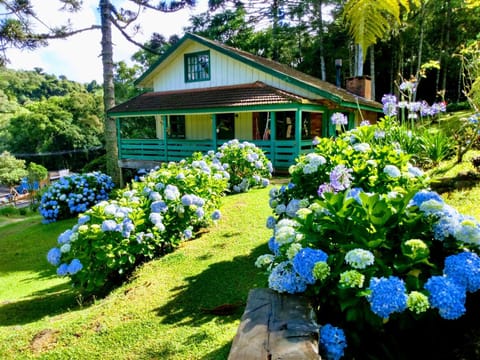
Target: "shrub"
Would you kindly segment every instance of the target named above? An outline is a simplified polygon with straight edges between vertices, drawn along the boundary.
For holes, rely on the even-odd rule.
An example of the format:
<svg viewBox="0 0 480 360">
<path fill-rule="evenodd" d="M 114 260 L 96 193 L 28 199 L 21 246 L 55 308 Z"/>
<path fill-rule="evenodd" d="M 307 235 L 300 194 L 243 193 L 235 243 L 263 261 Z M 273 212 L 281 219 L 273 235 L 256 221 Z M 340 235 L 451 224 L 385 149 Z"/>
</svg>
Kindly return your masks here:
<svg viewBox="0 0 480 360">
<path fill-rule="evenodd" d="M 236 138 L 227 142 L 220 146 L 216 153 L 212 151 L 208 153 L 209 159 L 220 161 L 224 169 L 229 173 L 229 189 L 236 193 L 248 191 L 252 187 L 264 187 L 268 185 L 273 171 L 272 165 L 261 149 L 254 144 L 245 141 L 240 143 Z"/>
<path fill-rule="evenodd" d="M 48 261 L 57 268 L 57 275 L 70 277 L 74 286 L 81 292 L 99 294 L 124 281 L 139 264 L 173 250 L 181 241 L 191 239 L 200 227 L 205 226 L 219 218 L 218 205 L 228 183 L 222 168 L 196 154 L 196 157 L 179 163 L 170 163 L 150 172 L 137 181 L 133 181 L 129 187 L 118 192 L 114 199 L 103 201 L 80 215 L 77 225 L 60 235 L 58 239 L 58 246 L 51 249 L 47 256 Z"/>
<path fill-rule="evenodd" d="M 44 223 L 54 222 L 60 219 L 70 218 L 85 211 L 98 202 L 108 199 L 110 193 L 114 187 L 111 177 L 99 172 L 93 172 L 91 173 L 62 177 L 57 181 L 48 187 L 42 195 L 40 202 L 39 211 L 43 218 Z"/>
<path fill-rule="evenodd" d="M 349 358 L 357 356 L 359 347 L 366 341 L 364 334 L 377 338 L 393 323 L 408 329 L 416 327 L 408 324 L 434 317 L 448 320 L 460 318 L 466 311 L 465 305 L 467 294 L 480 290 L 480 258 L 477 254 L 480 243 L 480 224 L 471 217 L 465 216 L 446 204 L 438 194 L 428 190 L 428 180 L 419 169 L 409 164 L 410 156 L 393 145 L 384 145 L 382 136 L 377 142 L 374 135 L 380 129 L 376 126 L 362 126 L 337 139 L 320 139 L 314 152 L 300 157 L 295 165 L 290 168 L 291 181 L 287 186 L 272 189 L 269 200 L 274 213 L 267 221 L 267 226 L 274 231 L 268 244 L 272 253 L 259 256 L 256 266 L 267 268 L 269 287 L 279 292 L 308 294 L 320 312 L 318 318 L 344 329 L 348 345 L 345 351 Z M 367 357 L 371 356 L 365 348 L 361 353 Z M 388 339 L 395 341 L 395 335 Z M 377 347 L 372 351 L 382 351 Z M 360 140 L 370 139 L 369 143 Z"/>
</svg>

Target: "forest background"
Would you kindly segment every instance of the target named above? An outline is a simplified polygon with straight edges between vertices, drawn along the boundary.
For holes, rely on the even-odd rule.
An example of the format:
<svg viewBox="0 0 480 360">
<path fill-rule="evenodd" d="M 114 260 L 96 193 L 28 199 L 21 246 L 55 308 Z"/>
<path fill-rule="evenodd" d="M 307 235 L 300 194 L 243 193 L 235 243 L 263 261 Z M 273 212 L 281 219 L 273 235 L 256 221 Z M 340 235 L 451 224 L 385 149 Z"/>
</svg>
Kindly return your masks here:
<svg viewBox="0 0 480 360">
<path fill-rule="evenodd" d="M 246 2 L 222 0 L 209 0 L 209 12 L 193 15 L 184 29 L 237 48 L 287 64 L 301 71 L 331 83 L 343 85 L 347 77 L 367 75 L 372 78 L 372 95 L 379 102 L 384 94 L 399 94 L 399 85 L 406 79 L 416 78 L 418 85 L 414 100 L 446 101 L 449 112 L 469 107 L 463 92 L 466 80 L 462 52 L 471 42 L 478 40 L 480 32 L 480 6 L 478 1 L 456 0 L 435 1 L 431 0 L 406 1 L 402 0 L 378 2 L 363 0 L 337 1 L 315 0 L 311 1 L 253 0 Z M 94 81 L 83 84 L 68 80 L 66 77 L 47 74 L 40 68 L 30 71 L 17 71 L 8 68 L 8 59 L 0 68 L 0 152 L 9 151 L 17 157 L 43 165 L 50 170 L 66 168 L 76 171 L 105 170 L 105 165 L 99 156 L 105 153 L 104 86 Z M 165 38 L 162 34 L 152 33 L 149 42 L 139 45 L 139 51 L 131 55 L 133 63 L 115 62 L 113 76 L 115 103 L 119 103 L 147 90 L 135 88 L 133 84 L 135 79 L 181 38 L 181 34 Z M 146 138 L 154 136 L 154 129 L 138 119 L 124 130 Z M 368 6 L 389 6 L 394 9 L 393 2 L 398 11 L 395 15 L 381 9 L 372 12 Z M 373 26 L 369 34 L 376 35 L 361 46 L 358 38 L 365 40 L 365 34 L 358 29 Z M 0 23 L 0 39 L 6 40 L 8 17 Z M 8 4 L 9 0 L 1 0 L 0 5 Z M 62 1 L 75 5 L 76 1 Z M 193 3 L 183 2 L 182 7 Z"/>
</svg>

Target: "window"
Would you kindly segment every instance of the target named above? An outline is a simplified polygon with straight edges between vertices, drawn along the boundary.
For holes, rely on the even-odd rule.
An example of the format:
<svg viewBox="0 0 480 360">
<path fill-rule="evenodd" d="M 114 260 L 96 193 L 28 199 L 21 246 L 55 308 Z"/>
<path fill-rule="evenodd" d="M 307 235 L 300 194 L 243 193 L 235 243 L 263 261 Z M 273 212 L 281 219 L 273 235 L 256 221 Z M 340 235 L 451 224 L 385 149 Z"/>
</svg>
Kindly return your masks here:
<svg viewBox="0 0 480 360">
<path fill-rule="evenodd" d="M 167 134 L 168 138 L 175 139 L 185 139 L 186 135 L 185 128 L 185 116 L 183 115 L 170 115 L 169 117 L 167 130 Z"/>
<path fill-rule="evenodd" d="M 290 112 L 283 111 L 279 112 L 276 112 L 276 140 L 291 140 L 295 139 L 295 112 L 290 111 Z"/>
<path fill-rule="evenodd" d="M 224 140 L 229 140 L 234 138 L 235 130 L 234 132 L 235 126 L 235 115 L 232 113 L 225 113 L 223 114 L 217 114 L 217 139 Z"/>
<path fill-rule="evenodd" d="M 185 81 L 188 82 L 203 81 L 210 80 L 210 55 L 209 51 L 204 51 L 195 53 L 185 54 Z"/>
</svg>

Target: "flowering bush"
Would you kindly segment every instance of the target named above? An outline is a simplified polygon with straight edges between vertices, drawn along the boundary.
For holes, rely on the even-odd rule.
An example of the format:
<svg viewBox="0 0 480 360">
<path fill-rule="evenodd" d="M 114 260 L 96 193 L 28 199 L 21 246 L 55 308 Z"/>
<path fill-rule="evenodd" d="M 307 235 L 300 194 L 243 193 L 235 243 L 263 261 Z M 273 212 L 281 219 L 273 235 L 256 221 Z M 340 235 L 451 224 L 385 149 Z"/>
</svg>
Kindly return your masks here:
<svg viewBox="0 0 480 360">
<path fill-rule="evenodd" d="M 94 172 L 90 173 L 62 177 L 51 185 L 43 194 L 40 202 L 39 211 L 43 218 L 43 223 L 50 223 L 61 219 L 70 218 L 85 211 L 98 202 L 108 199 L 110 193 L 114 187 L 111 177 L 99 172 Z"/>
<path fill-rule="evenodd" d="M 236 193 L 248 191 L 252 187 L 266 187 L 269 183 L 273 169 L 272 165 L 261 149 L 254 144 L 246 141 L 240 143 L 236 138 L 225 143 L 219 147 L 217 152 L 209 151 L 208 156 L 215 162 L 220 161 L 223 167 L 229 174 L 229 189 Z"/>
<path fill-rule="evenodd" d="M 382 129 L 375 125 L 359 127 L 335 139 L 318 139 L 314 152 L 300 157 L 290 169 L 291 179 L 289 185 L 270 190 L 270 204 L 274 214 L 267 219 L 267 226 L 274 232 L 268 244 L 272 253 L 259 256 L 255 265 L 267 269 L 269 287 L 281 293 L 307 293 L 318 307 L 320 320 L 335 324 L 322 325 L 320 332 L 321 348 L 326 359 L 338 359 L 350 351 L 349 358 L 357 355 L 359 346 L 367 340 L 361 334 L 383 334 L 389 323 L 406 324 L 435 316 L 445 319 L 457 319 L 465 313 L 467 295 L 480 289 L 480 258 L 477 254 L 480 243 L 480 225 L 475 219 L 462 215 L 444 202 L 440 195 L 428 190 L 428 179 L 421 170 L 411 165 L 409 156 L 393 144 L 386 144 L 383 136 L 376 136 Z"/>
<path fill-rule="evenodd" d="M 221 215 L 217 209 L 220 199 L 227 187 L 227 179 L 221 166 L 216 166 L 208 160 L 192 158 L 178 163 L 170 163 L 150 172 L 137 181 L 132 182 L 130 186 L 118 193 L 115 199 L 100 202 L 79 216 L 78 223 L 72 228 L 61 234 L 58 239 L 58 246 L 51 249 L 47 255 L 47 260 L 57 267 L 57 275 L 70 277 L 74 286 L 85 293 L 98 293 L 122 282 L 140 263 L 171 251 L 180 241 L 191 239 L 199 228 L 219 219 Z"/>
</svg>

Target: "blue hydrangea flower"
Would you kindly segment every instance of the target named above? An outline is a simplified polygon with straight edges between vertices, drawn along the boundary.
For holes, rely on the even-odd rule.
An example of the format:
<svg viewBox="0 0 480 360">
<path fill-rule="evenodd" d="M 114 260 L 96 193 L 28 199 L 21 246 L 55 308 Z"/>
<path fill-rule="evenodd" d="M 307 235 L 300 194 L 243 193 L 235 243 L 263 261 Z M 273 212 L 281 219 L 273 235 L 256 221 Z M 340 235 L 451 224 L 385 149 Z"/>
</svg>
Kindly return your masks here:
<svg viewBox="0 0 480 360">
<path fill-rule="evenodd" d="M 214 220 L 215 221 L 220 219 L 221 217 L 221 212 L 219 210 L 215 210 L 212 214 L 211 216 L 212 220 Z"/>
<path fill-rule="evenodd" d="M 458 254 L 449 256 L 445 259 L 444 274 L 449 278 L 455 281 L 459 284 L 465 287 L 467 291 L 474 292 L 480 289 L 480 258 L 476 253 L 470 252 L 463 252 Z"/>
<path fill-rule="evenodd" d="M 167 204 L 163 201 L 159 200 L 160 201 L 155 201 L 151 204 L 150 208 L 153 213 L 163 213 L 167 211 L 168 209 L 168 208 Z"/>
<path fill-rule="evenodd" d="M 194 199 L 191 195 L 187 194 L 186 194 L 182 196 L 181 201 L 184 206 L 189 206 L 193 204 Z"/>
<path fill-rule="evenodd" d="M 346 199 L 353 198 L 357 203 L 362 204 L 362 202 L 359 195 L 360 195 L 360 193 L 364 192 L 362 188 L 356 187 L 354 188 L 349 189 L 346 195 Z"/>
<path fill-rule="evenodd" d="M 275 217 L 271 216 L 270 215 L 267 219 L 266 226 L 268 229 L 274 229 L 275 227 L 276 221 Z"/>
<path fill-rule="evenodd" d="M 200 219 L 201 218 L 203 217 L 205 213 L 203 208 L 201 207 L 200 207 L 196 209 L 195 212 L 196 217 Z"/>
<path fill-rule="evenodd" d="M 314 249 L 306 247 L 297 252 L 292 261 L 293 266 L 294 270 L 298 273 L 307 284 L 313 284 L 316 280 L 313 274 L 313 268 L 317 262 L 326 262 L 329 256 L 323 251 L 319 249 Z"/>
<path fill-rule="evenodd" d="M 130 235 L 133 230 L 134 232 L 135 226 L 131 219 L 127 218 L 125 218 L 122 222 L 121 227 L 122 225 L 122 236 L 125 238 L 129 238 Z"/>
<path fill-rule="evenodd" d="M 385 319 L 395 312 L 401 312 L 405 310 L 407 306 L 407 300 L 406 287 L 403 280 L 395 276 L 391 276 L 387 278 L 379 278 L 373 277 L 370 281 L 369 289 L 371 292 L 367 297 L 371 307 L 372 312 Z"/>
<path fill-rule="evenodd" d="M 274 236 L 273 236 L 269 239 L 268 243 L 268 247 L 273 254 L 277 255 L 279 254 L 280 244 L 279 245 L 277 241 L 276 243 L 276 240 Z"/>
<path fill-rule="evenodd" d="M 192 230 L 189 228 L 188 228 L 184 230 L 183 235 L 186 240 L 187 238 L 187 240 L 192 238 L 193 236 Z"/>
<path fill-rule="evenodd" d="M 286 261 L 280 263 L 272 269 L 268 279 L 269 288 L 281 293 L 300 293 L 305 291 L 307 286 L 306 282 L 294 270 L 291 263 Z"/>
<path fill-rule="evenodd" d="M 50 264 L 54 266 L 58 266 L 60 264 L 61 256 L 61 252 L 59 248 L 55 247 L 51 249 L 50 249 L 48 253 L 47 254 L 47 260 Z"/>
<path fill-rule="evenodd" d="M 79 259 L 73 259 L 69 265 L 68 264 L 67 270 L 70 275 L 73 275 L 77 273 L 82 270 L 83 266 L 81 263 Z"/>
<path fill-rule="evenodd" d="M 456 281 L 445 276 L 433 276 L 425 283 L 424 287 L 429 293 L 429 300 L 432 307 L 438 309 L 441 317 L 445 319 L 456 319 L 462 316 L 466 311 L 465 305 L 466 297 L 466 289 Z"/>
<path fill-rule="evenodd" d="M 343 330 L 330 324 L 327 324 L 320 327 L 319 336 L 319 341 L 322 354 L 326 357 L 327 360 L 337 360 L 341 359 L 344 355 L 344 351 L 347 346 L 346 339 L 345 335 Z"/>
<path fill-rule="evenodd" d="M 83 225 L 89 221 L 90 221 L 90 216 L 88 215 L 83 215 L 79 217 L 78 222 L 79 225 Z"/>
<path fill-rule="evenodd" d="M 58 244 L 62 245 L 66 243 L 70 242 L 70 239 L 73 234 L 73 232 L 70 228 L 59 235 L 58 240 Z"/>
<path fill-rule="evenodd" d="M 434 223 L 432 227 L 434 238 L 436 240 L 442 241 L 449 237 L 454 237 L 460 225 L 458 216 L 443 216 Z"/>
<path fill-rule="evenodd" d="M 300 200 L 296 199 L 292 199 L 288 204 L 285 211 L 287 215 L 288 216 L 292 218 L 295 217 L 297 212 L 300 207 Z"/>
<path fill-rule="evenodd" d="M 68 264 L 64 263 L 62 263 L 57 269 L 57 275 L 60 276 L 64 276 L 68 274 Z"/>
<path fill-rule="evenodd" d="M 119 229 L 119 224 L 115 223 L 117 222 L 113 220 L 105 220 L 102 222 L 101 229 L 103 232 L 112 231 L 118 231 Z"/>
<path fill-rule="evenodd" d="M 444 203 L 444 202 L 441 196 L 437 193 L 433 191 L 421 190 L 415 194 L 409 203 L 409 206 L 415 206 L 420 207 L 423 202 L 430 200 L 434 200 L 440 203 Z"/>
</svg>

